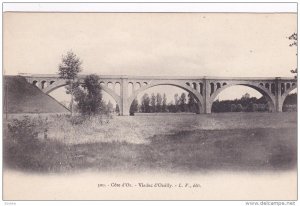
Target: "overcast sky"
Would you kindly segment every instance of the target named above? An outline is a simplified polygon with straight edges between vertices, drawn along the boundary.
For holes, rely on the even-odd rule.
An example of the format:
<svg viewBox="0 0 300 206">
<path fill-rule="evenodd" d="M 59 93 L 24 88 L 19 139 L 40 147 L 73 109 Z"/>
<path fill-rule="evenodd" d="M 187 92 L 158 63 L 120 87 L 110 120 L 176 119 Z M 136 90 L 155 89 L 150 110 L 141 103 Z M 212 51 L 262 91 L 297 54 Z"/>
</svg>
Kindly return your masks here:
<svg viewBox="0 0 300 206">
<path fill-rule="evenodd" d="M 15 74 L 19 72 L 40 73 L 56 73 L 62 54 L 69 50 L 73 50 L 83 61 L 84 73 L 139 75 L 193 75 L 202 76 L 206 75 L 217 76 L 290 76 L 289 70 L 296 67 L 296 48 L 290 48 L 287 37 L 297 30 L 296 25 L 296 14 L 237 14 L 185 13 L 88 13 L 67 14 L 59 13 L 5 13 L 4 18 L 4 68 L 6 74 Z"/>
<path fill-rule="evenodd" d="M 274 77 L 281 76 L 292 77 L 290 70 L 296 68 L 296 47 L 289 47 L 290 42 L 287 37 L 297 30 L 296 23 L 297 17 L 295 13 L 268 14 L 232 13 L 71 13 L 4 13 L 4 74 L 31 73 L 43 73 L 56 74 L 61 55 L 72 49 L 83 61 L 83 73 L 90 73 L 120 75 L 161 75 L 223 76 L 246 77 Z"/>
</svg>

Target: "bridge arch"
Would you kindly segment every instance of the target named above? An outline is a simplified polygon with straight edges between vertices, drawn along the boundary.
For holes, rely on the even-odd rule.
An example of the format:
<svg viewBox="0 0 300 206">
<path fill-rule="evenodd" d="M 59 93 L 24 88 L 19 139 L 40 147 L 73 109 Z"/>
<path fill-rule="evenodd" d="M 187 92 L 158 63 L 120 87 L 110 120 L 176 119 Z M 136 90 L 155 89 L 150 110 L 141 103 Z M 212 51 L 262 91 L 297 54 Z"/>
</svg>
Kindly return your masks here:
<svg viewBox="0 0 300 206">
<path fill-rule="evenodd" d="M 166 85 L 170 86 L 174 86 L 182 89 L 189 93 L 191 93 L 196 100 L 197 102 L 198 108 L 200 113 L 203 113 L 204 111 L 203 104 L 204 106 L 203 101 L 204 101 L 202 96 L 196 90 L 189 86 L 184 82 L 180 83 L 172 81 L 159 81 L 155 82 L 153 81 L 148 84 L 141 87 L 132 93 L 128 99 L 128 111 L 134 99 L 136 99 L 138 94 L 150 88 L 157 86 L 162 86 Z"/>
<path fill-rule="evenodd" d="M 69 85 L 65 82 L 67 81 L 63 81 L 59 80 L 61 81 L 57 81 L 51 85 L 47 87 L 46 87 L 44 92 L 49 95 L 49 93 L 50 93 L 55 90 L 67 85 Z M 104 85 L 101 85 L 101 89 L 110 95 L 116 102 L 120 107 L 121 104 L 121 97 L 116 94 L 113 90 Z M 85 84 L 82 82 L 80 82 L 80 84 Z"/>
<path fill-rule="evenodd" d="M 259 84 L 251 83 L 246 83 L 240 82 L 242 83 L 228 83 L 225 85 L 223 85 L 212 93 L 210 97 L 209 104 L 209 113 L 211 113 L 212 105 L 214 101 L 219 94 L 225 90 L 230 87 L 237 86 L 243 86 L 251 88 L 257 91 L 263 95 L 266 99 L 268 103 L 269 107 L 269 110 L 273 112 L 276 110 L 275 103 L 275 95 L 271 94 L 273 93 L 265 87 Z"/>
<path fill-rule="evenodd" d="M 35 79 L 32 83 L 33 85 L 38 87 L 38 81 L 36 80 Z"/>
</svg>

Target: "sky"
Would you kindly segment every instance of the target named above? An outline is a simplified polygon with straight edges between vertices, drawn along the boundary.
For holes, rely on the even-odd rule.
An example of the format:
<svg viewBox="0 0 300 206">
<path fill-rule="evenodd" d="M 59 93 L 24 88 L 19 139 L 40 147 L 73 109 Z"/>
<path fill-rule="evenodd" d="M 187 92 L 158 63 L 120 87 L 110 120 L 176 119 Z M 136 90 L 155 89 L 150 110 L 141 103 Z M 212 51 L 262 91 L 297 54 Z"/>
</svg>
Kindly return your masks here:
<svg viewBox="0 0 300 206">
<path fill-rule="evenodd" d="M 289 47 L 290 41 L 287 37 L 297 31 L 297 17 L 295 13 L 20 13 L 8 12 L 4 14 L 3 29 L 3 58 L 4 74 L 32 73 L 53 74 L 57 73 L 59 64 L 61 60 L 61 56 L 70 50 L 77 54 L 83 62 L 83 74 L 120 75 L 196 76 L 257 77 L 292 77 L 290 70 L 297 67 L 296 47 Z M 229 98 L 232 92 L 228 94 L 224 91 L 225 95 L 221 95 L 220 99 Z M 241 95 L 246 93 L 239 88 L 235 93 Z M 171 95 L 179 90 L 170 91 L 168 87 L 166 92 Z M 251 96 L 260 95 L 250 90 Z"/>
</svg>

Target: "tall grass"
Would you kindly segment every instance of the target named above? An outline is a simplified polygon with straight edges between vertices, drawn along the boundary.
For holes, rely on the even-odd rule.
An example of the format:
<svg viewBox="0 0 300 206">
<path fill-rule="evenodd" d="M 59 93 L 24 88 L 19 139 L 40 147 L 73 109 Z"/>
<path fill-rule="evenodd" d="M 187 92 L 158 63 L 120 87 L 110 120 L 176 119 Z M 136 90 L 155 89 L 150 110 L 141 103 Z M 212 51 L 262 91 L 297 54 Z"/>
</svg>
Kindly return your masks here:
<svg viewBox="0 0 300 206">
<path fill-rule="evenodd" d="M 220 115 L 191 115 L 123 117 L 99 116 L 88 117 L 61 115 L 39 115 L 11 117 L 4 124 L 3 154 L 5 168 L 23 169 L 38 172 L 76 171 L 80 169 L 115 170 L 150 170 L 148 169 L 194 171 L 216 169 L 286 169 L 296 166 L 296 115 L 292 113 L 272 114 L 253 114 Z"/>
</svg>

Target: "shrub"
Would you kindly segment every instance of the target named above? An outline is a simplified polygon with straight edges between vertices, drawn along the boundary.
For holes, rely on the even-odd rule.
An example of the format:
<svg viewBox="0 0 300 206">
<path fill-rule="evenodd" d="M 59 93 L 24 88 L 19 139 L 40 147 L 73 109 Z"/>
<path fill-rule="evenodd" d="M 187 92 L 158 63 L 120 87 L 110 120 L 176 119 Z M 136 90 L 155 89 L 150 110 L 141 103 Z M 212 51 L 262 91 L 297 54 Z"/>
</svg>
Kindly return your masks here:
<svg viewBox="0 0 300 206">
<path fill-rule="evenodd" d="M 34 157 L 38 156 L 42 149 L 41 143 L 38 138 L 38 133 L 47 131 L 43 120 L 39 118 L 40 119 L 31 119 L 26 115 L 25 118 L 20 120 L 18 119 L 13 119 L 7 126 L 7 131 L 3 142 L 4 146 L 4 159 L 5 163 L 13 167 L 22 168 L 35 168 L 39 167 L 39 163 L 35 159 Z"/>
<path fill-rule="evenodd" d="M 38 132 L 36 130 L 36 123 L 30 119 L 29 118 L 28 116 L 25 116 L 25 118 L 21 120 L 15 119 L 13 119 L 11 123 L 8 123 L 8 138 L 10 138 L 14 141 L 18 143 L 22 143 L 34 141 L 37 137 L 38 136 Z"/>
</svg>

